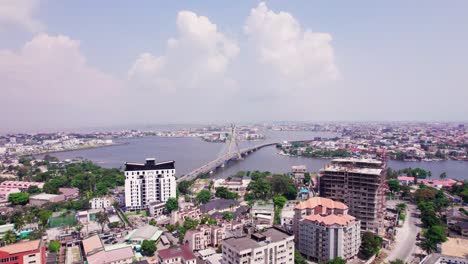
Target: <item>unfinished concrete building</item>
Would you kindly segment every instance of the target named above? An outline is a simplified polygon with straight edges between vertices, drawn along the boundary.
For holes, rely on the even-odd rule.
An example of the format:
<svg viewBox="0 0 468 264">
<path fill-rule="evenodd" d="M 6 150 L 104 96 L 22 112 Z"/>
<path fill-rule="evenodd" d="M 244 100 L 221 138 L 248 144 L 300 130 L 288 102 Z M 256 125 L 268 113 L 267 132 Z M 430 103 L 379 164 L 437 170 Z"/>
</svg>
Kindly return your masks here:
<svg viewBox="0 0 468 264">
<path fill-rule="evenodd" d="M 319 176 L 319 184 L 320 196 L 343 202 L 349 207 L 349 214 L 354 216 L 361 221 L 361 231 L 370 231 L 382 235 L 384 232 L 383 220 L 385 207 L 385 191 L 386 165 L 383 161 L 371 159 L 360 159 L 349 158 L 345 159 L 334 159 L 321 170 Z"/>
</svg>

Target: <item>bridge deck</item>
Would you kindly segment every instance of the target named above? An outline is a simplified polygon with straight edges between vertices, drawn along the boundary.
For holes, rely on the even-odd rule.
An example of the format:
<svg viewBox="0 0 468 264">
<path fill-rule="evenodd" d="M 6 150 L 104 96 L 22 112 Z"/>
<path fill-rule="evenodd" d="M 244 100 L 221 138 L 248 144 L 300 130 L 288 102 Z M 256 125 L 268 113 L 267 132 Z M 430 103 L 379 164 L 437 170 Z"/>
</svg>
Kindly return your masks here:
<svg viewBox="0 0 468 264">
<path fill-rule="evenodd" d="M 237 153 L 231 154 L 228 153 L 196 169 L 188 173 L 177 179 L 177 183 L 178 182 L 186 180 L 191 180 L 202 174 L 211 172 L 212 171 L 219 167 L 227 161 L 235 159 L 237 157 Z M 249 152 L 255 151 L 262 148 L 273 145 L 275 145 L 278 143 L 264 143 L 266 144 L 261 144 L 256 146 L 247 148 L 240 150 L 240 154 L 243 155 Z"/>
</svg>

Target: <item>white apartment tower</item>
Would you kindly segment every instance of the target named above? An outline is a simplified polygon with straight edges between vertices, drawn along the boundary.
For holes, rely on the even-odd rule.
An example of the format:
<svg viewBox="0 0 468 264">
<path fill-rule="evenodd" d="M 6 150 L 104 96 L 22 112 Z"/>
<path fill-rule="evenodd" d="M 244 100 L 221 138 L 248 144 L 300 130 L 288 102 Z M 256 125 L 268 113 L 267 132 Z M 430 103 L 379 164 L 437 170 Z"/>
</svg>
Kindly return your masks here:
<svg viewBox="0 0 468 264">
<path fill-rule="evenodd" d="M 125 163 L 125 174 L 126 178 L 125 183 L 125 204 L 128 210 L 145 210 L 151 202 L 165 202 L 172 197 L 176 197 L 175 161 L 168 161 L 156 163 L 155 159 L 146 159 L 146 163 Z"/>
</svg>

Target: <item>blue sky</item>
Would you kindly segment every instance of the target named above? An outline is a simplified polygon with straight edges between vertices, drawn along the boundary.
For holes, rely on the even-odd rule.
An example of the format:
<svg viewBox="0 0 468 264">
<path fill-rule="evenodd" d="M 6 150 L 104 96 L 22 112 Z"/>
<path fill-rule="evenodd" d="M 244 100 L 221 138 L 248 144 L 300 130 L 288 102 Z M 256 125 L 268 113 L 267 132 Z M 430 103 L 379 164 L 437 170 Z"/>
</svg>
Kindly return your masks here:
<svg viewBox="0 0 468 264">
<path fill-rule="evenodd" d="M 3 126 L 44 128 L 143 123 L 291 120 L 440 120 L 454 121 L 465 120 L 468 115 L 468 78 L 466 72 L 468 68 L 468 22 L 466 1 L 391 1 L 385 2 L 365 1 L 215 1 L 111 1 L 5 0 L 0 3 L 0 81 L 7 85 L 1 88 L 8 101 L 6 107 L 16 108 L 6 117 L 0 117 Z M 28 42 L 33 42 L 30 52 L 22 51 Z M 175 40 L 175 47 L 168 44 L 170 38 Z M 41 119 L 54 114 L 54 120 Z M 44 47 L 56 47 L 45 53 Z M 195 38 L 200 34 L 206 41 Z M 48 54 L 41 57 L 31 53 Z"/>
</svg>

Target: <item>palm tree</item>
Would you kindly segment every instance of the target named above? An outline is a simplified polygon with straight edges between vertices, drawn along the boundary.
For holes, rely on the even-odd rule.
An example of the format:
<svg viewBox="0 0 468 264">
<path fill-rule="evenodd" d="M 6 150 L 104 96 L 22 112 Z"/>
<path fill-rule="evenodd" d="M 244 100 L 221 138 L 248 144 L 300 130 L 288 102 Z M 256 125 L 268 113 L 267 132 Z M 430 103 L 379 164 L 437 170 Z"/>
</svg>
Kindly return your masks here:
<svg viewBox="0 0 468 264">
<path fill-rule="evenodd" d="M 3 239 L 3 241 L 7 244 L 11 244 L 16 242 L 16 235 L 13 231 L 9 230 L 4 234 Z"/>
<path fill-rule="evenodd" d="M 429 254 L 430 254 L 436 251 L 437 249 L 437 244 L 432 241 L 431 240 L 426 238 L 426 239 L 423 240 L 421 244 L 421 248 Z"/>
<path fill-rule="evenodd" d="M 108 215 L 104 212 L 100 212 L 96 213 L 96 218 L 97 222 L 101 225 L 102 229 L 101 232 L 105 231 L 104 230 L 104 226 L 105 228 L 106 223 L 110 222 L 109 221 Z"/>
</svg>

